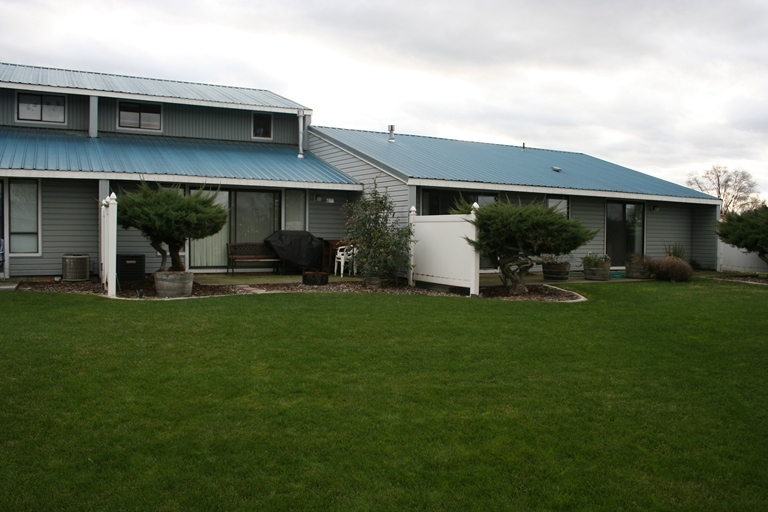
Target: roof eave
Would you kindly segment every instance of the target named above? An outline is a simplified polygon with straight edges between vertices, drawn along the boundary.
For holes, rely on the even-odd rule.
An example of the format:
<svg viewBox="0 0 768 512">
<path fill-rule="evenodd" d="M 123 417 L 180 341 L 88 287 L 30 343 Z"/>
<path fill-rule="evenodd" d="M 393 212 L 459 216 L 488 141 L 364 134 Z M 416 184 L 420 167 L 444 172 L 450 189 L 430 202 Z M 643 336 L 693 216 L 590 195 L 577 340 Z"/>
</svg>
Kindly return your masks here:
<svg viewBox="0 0 768 512">
<path fill-rule="evenodd" d="M 97 171 L 67 171 L 45 170 L 6 169 L 0 171 L 0 176 L 6 177 L 44 179 L 61 179 L 116 180 L 137 181 L 142 180 L 156 182 L 169 182 L 185 184 L 203 184 L 213 186 L 234 186 L 280 188 L 299 188 L 313 190 L 329 190 L 363 192 L 363 185 L 358 183 L 341 183 L 269 180 L 241 178 L 230 178 L 195 176 L 172 174 L 128 173 Z"/>
<path fill-rule="evenodd" d="M 256 110 L 266 112 L 313 115 L 313 110 L 302 106 L 298 107 L 282 107 L 261 105 L 200 100 L 163 96 L 124 93 L 91 89 L 50 86 L 10 82 L 0 82 L 0 88 L 13 89 L 22 89 L 26 91 L 103 97 L 139 101 L 149 101 L 219 108 L 226 108 L 251 111 Z"/>
<path fill-rule="evenodd" d="M 614 191 L 583 189 L 507 184 L 474 182 L 420 178 L 412 178 L 406 182 L 410 186 L 434 187 L 493 191 L 500 192 L 523 192 L 541 194 L 563 195 L 597 197 L 612 199 L 626 199 L 646 201 L 662 201 L 697 204 L 716 205 L 721 205 L 720 199 L 714 199 L 654 194 L 649 194 Z"/>
</svg>

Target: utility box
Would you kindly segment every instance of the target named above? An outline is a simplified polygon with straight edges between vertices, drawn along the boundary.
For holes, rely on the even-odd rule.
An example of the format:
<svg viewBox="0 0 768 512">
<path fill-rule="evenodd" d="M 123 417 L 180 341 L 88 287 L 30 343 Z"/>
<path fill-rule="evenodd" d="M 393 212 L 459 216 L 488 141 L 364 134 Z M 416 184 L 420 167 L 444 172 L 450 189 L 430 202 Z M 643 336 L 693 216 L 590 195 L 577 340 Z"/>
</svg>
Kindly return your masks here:
<svg viewBox="0 0 768 512">
<path fill-rule="evenodd" d="M 119 282 L 136 281 L 144 280 L 145 276 L 145 254 L 131 255 L 123 255 L 117 254 L 117 277 Z"/>
</svg>

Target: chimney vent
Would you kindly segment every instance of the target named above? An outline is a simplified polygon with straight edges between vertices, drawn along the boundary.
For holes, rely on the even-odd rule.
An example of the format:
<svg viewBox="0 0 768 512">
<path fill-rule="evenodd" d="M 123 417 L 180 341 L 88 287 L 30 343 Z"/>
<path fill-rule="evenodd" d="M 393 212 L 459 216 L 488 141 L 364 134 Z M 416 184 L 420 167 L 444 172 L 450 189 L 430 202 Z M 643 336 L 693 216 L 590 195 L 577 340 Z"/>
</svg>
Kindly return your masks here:
<svg viewBox="0 0 768 512">
<path fill-rule="evenodd" d="M 388 142 L 395 142 L 394 132 L 395 130 L 395 125 L 388 125 L 389 137 Z"/>
</svg>

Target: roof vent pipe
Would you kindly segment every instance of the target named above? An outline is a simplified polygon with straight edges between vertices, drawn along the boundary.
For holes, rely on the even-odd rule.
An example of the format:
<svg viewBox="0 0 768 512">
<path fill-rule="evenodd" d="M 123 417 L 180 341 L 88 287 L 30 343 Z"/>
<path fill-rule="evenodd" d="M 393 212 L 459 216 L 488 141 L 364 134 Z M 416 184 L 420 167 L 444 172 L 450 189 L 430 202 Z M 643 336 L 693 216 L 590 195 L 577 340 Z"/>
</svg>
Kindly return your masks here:
<svg viewBox="0 0 768 512">
<path fill-rule="evenodd" d="M 389 137 L 388 142 L 395 142 L 394 132 L 395 130 L 395 125 L 388 125 Z"/>
</svg>

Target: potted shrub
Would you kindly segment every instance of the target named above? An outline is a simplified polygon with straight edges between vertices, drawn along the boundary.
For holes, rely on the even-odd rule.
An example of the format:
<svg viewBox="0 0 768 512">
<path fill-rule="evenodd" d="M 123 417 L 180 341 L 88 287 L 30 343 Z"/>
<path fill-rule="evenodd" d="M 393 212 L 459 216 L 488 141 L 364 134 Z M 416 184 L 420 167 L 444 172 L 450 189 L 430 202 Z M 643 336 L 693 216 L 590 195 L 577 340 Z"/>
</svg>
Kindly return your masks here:
<svg viewBox="0 0 768 512">
<path fill-rule="evenodd" d="M 542 254 L 540 260 L 542 265 L 543 277 L 544 281 L 568 281 L 571 264 L 570 261 L 571 255 Z"/>
<path fill-rule="evenodd" d="M 590 280 L 598 280 L 605 281 L 609 280 L 610 276 L 611 258 L 606 254 L 601 254 L 593 252 L 590 252 L 581 259 L 584 272 L 585 279 Z"/>
<path fill-rule="evenodd" d="M 198 239 L 207 237 L 219 232 L 227 221 L 228 213 L 226 207 L 215 202 L 215 195 L 200 189 L 190 195 L 184 195 L 178 185 L 167 188 L 158 185 L 154 187 L 142 181 L 137 192 L 122 192 L 118 201 L 118 223 L 125 229 L 136 228 L 149 240 L 150 244 L 162 257 L 161 267 L 154 274 L 155 286 L 159 297 L 191 296 L 193 280 L 193 274 L 187 271 L 180 254 L 188 239 Z M 167 267 L 169 253 L 172 266 Z"/>
<path fill-rule="evenodd" d="M 625 265 L 627 278 L 640 279 L 649 279 L 651 274 L 650 269 L 652 259 L 641 253 L 632 253 L 627 255 Z"/>
</svg>

